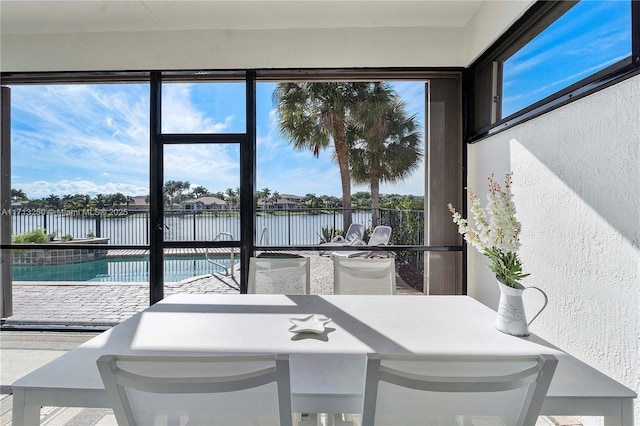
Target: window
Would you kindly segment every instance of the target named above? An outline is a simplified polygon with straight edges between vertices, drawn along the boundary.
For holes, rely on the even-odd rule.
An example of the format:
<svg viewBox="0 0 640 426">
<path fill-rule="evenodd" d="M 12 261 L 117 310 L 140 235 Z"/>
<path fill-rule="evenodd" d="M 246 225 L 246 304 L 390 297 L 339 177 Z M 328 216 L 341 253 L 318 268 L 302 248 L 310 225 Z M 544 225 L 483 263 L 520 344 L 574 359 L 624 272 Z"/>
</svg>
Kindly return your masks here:
<svg viewBox="0 0 640 426">
<path fill-rule="evenodd" d="M 118 81 L 91 74 L 91 85 L 82 73 L 65 74 L 66 82 L 57 81 L 59 74 L 30 75 L 30 81 L 16 77 L 3 88 L 11 92 L 11 137 L 1 139 L 11 149 L 11 186 L 14 202 L 3 219 L 21 239 L 3 235 L 2 246 L 12 252 L 11 262 L 3 262 L 3 272 L 9 270 L 14 304 L 13 315 L 21 321 L 40 320 L 21 316 L 31 301 L 55 300 L 63 307 L 65 291 L 73 288 L 82 299 L 102 301 L 72 318 L 52 315 L 43 320 L 48 323 L 121 321 L 171 292 L 244 292 L 249 257 L 265 251 L 295 251 L 314 256 L 325 249 L 318 244 L 345 230 L 340 170 L 333 159 L 332 137 L 317 158 L 307 145 L 299 151 L 285 134 L 280 133 L 274 89 L 285 82 L 300 81 L 362 85 L 378 94 L 379 116 L 355 111 L 364 98 L 358 98 L 349 122 L 350 147 L 362 157 L 377 148 L 387 153 L 378 168 L 404 167 L 376 180 L 379 208 L 373 208 L 370 171 L 375 161 L 363 162 L 360 181 L 352 183 L 350 221 L 365 224 L 365 242 L 376 225 L 392 226 L 393 234 L 385 250 L 396 254 L 402 278 L 419 292 L 427 273 L 456 270 L 433 281 L 452 284 L 440 293 L 463 294 L 462 243 L 446 209 L 436 208 L 442 215 L 425 210 L 425 198 L 441 207 L 462 194 L 461 71 L 437 72 L 352 71 L 318 72 L 302 80 L 291 70 L 275 77 L 271 70 L 230 73 L 207 71 L 207 79 L 158 71 Z M 131 303 L 120 318 L 105 318 L 102 313 L 113 300 L 99 295 L 104 288 L 110 294 L 126 293 L 122 300 Z M 371 136 L 382 115 L 398 125 L 387 134 Z M 398 162 L 399 152 L 412 154 L 410 165 Z M 324 277 L 321 291 L 331 293 L 331 277 Z M 48 281 L 32 293 L 32 281 Z M 427 185 L 431 180 L 446 181 L 447 185 Z M 428 128 L 426 117 L 441 125 Z M 351 166 L 359 161 L 350 150 Z"/>
<path fill-rule="evenodd" d="M 640 3 L 628 0 L 584 1 L 577 2 L 551 1 L 538 1 L 511 28 L 470 67 L 470 84 L 473 88 L 473 111 L 465 139 L 472 142 L 502 130 L 637 74 L 640 70 Z"/>
<path fill-rule="evenodd" d="M 581 1 L 503 63 L 502 100 L 502 117 L 506 117 L 530 105 L 614 64 L 618 63 L 631 55 L 631 3 L 627 1 Z"/>
<path fill-rule="evenodd" d="M 12 234 L 16 237 L 38 229 L 45 233 L 51 240 L 81 242 L 87 239 L 101 239 L 101 244 L 116 245 L 148 245 L 147 223 L 136 213 L 147 210 L 149 171 L 149 84 L 62 84 L 58 85 L 17 85 L 12 87 L 12 148 L 11 152 L 12 194 Z"/>
</svg>

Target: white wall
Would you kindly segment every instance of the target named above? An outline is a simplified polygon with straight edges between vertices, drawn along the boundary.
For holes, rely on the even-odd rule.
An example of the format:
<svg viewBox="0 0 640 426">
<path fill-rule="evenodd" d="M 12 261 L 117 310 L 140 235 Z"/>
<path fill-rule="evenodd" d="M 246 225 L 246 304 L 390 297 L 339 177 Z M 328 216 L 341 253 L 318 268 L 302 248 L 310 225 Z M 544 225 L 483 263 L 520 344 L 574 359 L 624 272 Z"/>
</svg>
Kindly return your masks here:
<svg viewBox="0 0 640 426">
<path fill-rule="evenodd" d="M 481 53 L 532 4 L 532 0 L 485 1 L 465 27 L 423 27 L 297 28 L 290 29 L 138 31 L 49 34 L 3 34 L 0 40 L 0 68 L 5 72 L 36 71 L 87 71 L 171 69 L 313 68 L 380 67 L 466 67 Z"/>
<path fill-rule="evenodd" d="M 532 273 L 522 284 L 540 287 L 549 295 L 549 307 L 531 326 L 532 331 L 640 393 L 640 186 L 640 75 L 470 146 L 468 186 L 486 196 L 486 177 L 494 172 L 501 181 L 507 171 L 514 171 L 513 188 L 518 217 L 523 226 L 521 255 L 525 271 Z M 485 259 L 470 247 L 469 254 L 469 294 L 496 310 L 499 297 L 495 282 L 485 265 Z M 526 293 L 528 313 L 534 311 L 540 301 L 532 291 Z M 640 422 L 640 402 L 635 403 L 635 419 Z"/>
<path fill-rule="evenodd" d="M 435 66 L 465 65 L 463 31 L 459 28 L 379 28 L 375 29 L 315 29 L 140 32 L 39 35 L 7 35 L 2 37 L 2 71 L 134 70 L 165 69 L 206 69 L 350 67 Z"/>
<path fill-rule="evenodd" d="M 476 12 L 465 28 L 465 44 L 466 64 L 469 65 L 502 35 L 502 30 L 511 27 L 526 11 L 529 7 L 535 3 L 535 0 L 518 0 L 516 1 L 490 1 L 484 2 Z"/>
</svg>

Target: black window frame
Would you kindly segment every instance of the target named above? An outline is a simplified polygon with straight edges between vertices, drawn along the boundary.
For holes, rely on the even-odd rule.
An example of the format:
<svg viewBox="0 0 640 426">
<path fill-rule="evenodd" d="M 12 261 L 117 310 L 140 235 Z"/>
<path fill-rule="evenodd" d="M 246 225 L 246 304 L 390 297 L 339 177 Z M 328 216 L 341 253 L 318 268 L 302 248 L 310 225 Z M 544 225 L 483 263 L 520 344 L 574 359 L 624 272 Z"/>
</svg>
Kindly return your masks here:
<svg viewBox="0 0 640 426">
<path fill-rule="evenodd" d="M 149 298 L 151 306 L 164 298 L 164 268 L 163 261 L 165 248 L 204 247 L 231 247 L 240 249 L 240 293 L 247 293 L 249 260 L 258 250 L 280 251 L 284 250 L 313 251 L 324 250 L 320 245 L 298 246 L 274 246 L 258 245 L 255 240 L 256 124 L 256 82 L 261 81 L 334 81 L 338 79 L 347 81 L 426 80 L 433 78 L 449 78 L 453 75 L 461 80 L 462 94 L 460 114 L 464 123 L 467 102 L 465 92 L 467 74 L 465 68 L 453 67 L 405 68 L 401 67 L 356 69 L 348 68 L 205 70 L 104 71 L 34 72 L 1 72 L 0 79 L 2 86 L 20 85 L 122 83 L 149 83 L 150 97 L 149 126 L 150 166 L 150 239 L 147 245 L 114 245 L 109 247 L 116 249 L 149 249 L 150 271 L 150 287 Z M 210 241 L 165 241 L 163 234 L 163 207 L 162 203 L 163 171 L 163 144 L 226 143 L 240 143 L 240 212 L 241 232 L 239 241 L 214 242 Z M 162 82 L 225 81 L 244 80 L 246 89 L 246 132 L 242 134 L 175 134 L 162 132 Z M 384 251 L 465 252 L 465 246 L 461 240 L 455 245 L 389 245 L 384 248 L 368 247 L 369 251 Z M 463 258 L 461 274 L 461 292 L 466 295 L 466 262 Z M 17 249 L 20 245 L 9 243 L 0 245 L 1 249 Z M 462 198 L 465 177 L 462 165 L 462 187 L 460 193 Z M 29 247 L 50 249 L 49 246 L 36 244 Z M 461 139 L 463 158 L 466 158 L 465 144 Z M 56 249 L 67 248 L 65 244 L 57 244 Z M 75 244 L 76 249 L 85 247 Z"/>
<path fill-rule="evenodd" d="M 510 27 L 506 32 L 469 67 L 469 78 L 471 95 L 470 106 L 465 128 L 465 142 L 473 143 L 522 123 L 586 96 L 640 74 L 640 2 L 631 0 L 631 55 L 593 74 L 506 117 L 500 117 L 502 90 L 502 63 L 552 24 L 580 1 L 546 1 L 538 0 L 527 12 Z"/>
</svg>

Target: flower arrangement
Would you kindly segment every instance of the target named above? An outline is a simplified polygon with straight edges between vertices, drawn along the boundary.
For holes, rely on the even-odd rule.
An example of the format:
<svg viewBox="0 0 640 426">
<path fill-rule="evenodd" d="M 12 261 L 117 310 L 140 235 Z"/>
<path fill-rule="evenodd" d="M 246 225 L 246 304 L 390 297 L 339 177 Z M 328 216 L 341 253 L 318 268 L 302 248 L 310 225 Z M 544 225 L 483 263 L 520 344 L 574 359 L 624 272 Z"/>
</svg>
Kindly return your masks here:
<svg viewBox="0 0 640 426">
<path fill-rule="evenodd" d="M 515 288 L 524 288 L 518 281 L 530 275 L 523 272 L 521 262 L 517 253 L 520 246 L 519 236 L 521 231 L 521 224 L 517 221 L 515 216 L 516 210 L 512 199 L 511 186 L 512 173 L 508 173 L 505 178 L 504 188 L 493 179 L 493 173 L 488 179 L 489 183 L 488 204 L 485 211 L 481 208 L 479 199 L 470 188 L 469 193 L 471 205 L 471 210 L 477 229 L 473 229 L 468 226 L 468 222 L 455 209 L 451 203 L 447 205 L 453 216 L 453 221 L 458 227 L 459 234 L 464 235 L 464 239 L 490 260 L 489 267 L 499 281 L 507 286 Z"/>
</svg>

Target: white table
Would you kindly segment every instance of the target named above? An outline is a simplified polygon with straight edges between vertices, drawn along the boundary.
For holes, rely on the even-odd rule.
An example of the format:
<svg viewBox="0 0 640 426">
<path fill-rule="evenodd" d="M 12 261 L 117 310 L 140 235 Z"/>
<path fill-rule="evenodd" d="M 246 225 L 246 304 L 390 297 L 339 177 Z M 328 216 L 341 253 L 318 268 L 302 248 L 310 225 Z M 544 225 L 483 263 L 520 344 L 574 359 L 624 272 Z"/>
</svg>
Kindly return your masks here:
<svg viewBox="0 0 640 426">
<path fill-rule="evenodd" d="M 518 338 L 498 332 L 494 327 L 496 313 L 468 296 L 318 296 L 249 295 L 205 295 L 181 294 L 171 296 L 13 383 L 13 425 L 38 425 L 41 406 L 110 407 L 95 362 L 101 354 L 231 354 L 290 353 L 293 401 L 295 412 L 357 412 L 361 409 L 365 354 L 371 352 L 398 354 L 530 354 L 551 353 L 559 359 L 558 366 L 542 409 L 545 415 L 570 415 L 605 416 L 606 425 L 632 425 L 634 392 L 605 375 L 536 337 Z M 314 313 L 333 318 L 329 333 L 311 338 L 299 338 L 288 331 L 290 318 Z"/>
</svg>

